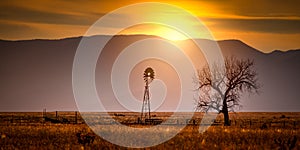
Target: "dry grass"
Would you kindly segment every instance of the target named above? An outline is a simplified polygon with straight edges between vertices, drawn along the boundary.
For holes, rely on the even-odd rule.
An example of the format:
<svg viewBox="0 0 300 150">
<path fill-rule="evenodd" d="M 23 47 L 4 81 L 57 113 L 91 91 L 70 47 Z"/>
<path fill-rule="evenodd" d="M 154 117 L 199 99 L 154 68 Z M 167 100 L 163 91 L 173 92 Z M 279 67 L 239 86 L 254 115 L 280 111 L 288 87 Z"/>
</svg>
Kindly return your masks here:
<svg viewBox="0 0 300 150">
<path fill-rule="evenodd" d="M 239 125 L 230 127 L 216 126 L 211 127 L 201 135 L 198 131 L 199 126 L 188 126 L 181 131 L 177 136 L 166 142 L 147 149 L 288 149 L 293 147 L 292 143 L 293 139 L 297 139 L 296 143 L 293 149 L 300 149 L 300 130 L 298 124 L 298 128 L 293 128 L 278 126 L 272 126 L 265 129 L 261 129 L 255 126 L 252 127 L 248 126 L 237 126 Z M 96 138 L 93 144 L 83 146 L 77 142 L 76 133 L 80 132 L 87 133 L 93 133 L 86 124 L 40 124 L 32 125 L 34 124 L 27 125 L 9 124 L 0 126 L 0 132 L 1 136 L 0 141 L 0 149 L 78 149 L 126 149 L 128 148 L 121 147 L 108 142 L 98 136 Z M 286 118 L 282 118 L 282 114 L 277 114 L 277 116 L 270 116 L 270 114 L 261 115 L 253 113 L 253 114 L 246 114 L 234 118 L 242 120 L 252 119 L 256 119 L 261 122 L 265 122 L 271 119 L 278 121 L 279 120 L 295 120 L 299 119 L 299 115 L 285 114 Z M 166 132 L 174 128 L 166 126 Z"/>
</svg>

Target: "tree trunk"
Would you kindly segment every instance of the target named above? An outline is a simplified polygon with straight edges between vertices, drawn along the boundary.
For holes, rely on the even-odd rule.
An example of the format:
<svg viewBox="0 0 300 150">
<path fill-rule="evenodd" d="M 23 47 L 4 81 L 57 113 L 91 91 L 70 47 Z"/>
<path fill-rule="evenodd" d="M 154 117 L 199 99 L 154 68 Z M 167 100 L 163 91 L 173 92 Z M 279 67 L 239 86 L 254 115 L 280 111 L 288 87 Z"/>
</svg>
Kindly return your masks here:
<svg viewBox="0 0 300 150">
<path fill-rule="evenodd" d="M 223 104 L 222 112 L 224 115 L 224 126 L 230 126 L 229 114 L 228 111 L 226 99 L 225 101 L 224 99 Z"/>
<path fill-rule="evenodd" d="M 230 123 L 229 116 L 227 108 L 226 111 L 223 111 L 224 117 L 224 126 L 230 126 Z"/>
</svg>

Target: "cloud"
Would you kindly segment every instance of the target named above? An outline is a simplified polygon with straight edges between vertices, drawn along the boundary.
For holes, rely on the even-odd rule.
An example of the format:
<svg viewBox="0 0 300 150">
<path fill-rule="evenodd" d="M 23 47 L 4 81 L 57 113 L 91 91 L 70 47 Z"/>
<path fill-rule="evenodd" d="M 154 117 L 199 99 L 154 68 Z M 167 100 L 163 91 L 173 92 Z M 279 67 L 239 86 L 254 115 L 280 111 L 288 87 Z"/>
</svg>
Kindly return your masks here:
<svg viewBox="0 0 300 150">
<path fill-rule="evenodd" d="M 274 18 L 268 19 L 270 18 L 255 18 L 245 19 L 225 18 L 204 18 L 203 20 L 211 23 L 211 27 L 216 28 L 223 30 L 232 30 L 236 31 L 253 32 L 274 33 L 295 34 L 296 34 L 300 33 L 300 19 L 288 19 L 282 18 L 278 19 Z"/>
<path fill-rule="evenodd" d="M 1 11 L 0 14 L 1 20 L 12 21 L 18 21 L 36 23 L 58 24 L 73 25 L 89 25 L 93 23 L 97 18 L 96 15 L 85 14 L 83 15 L 67 14 L 60 12 L 51 12 L 40 10 L 31 9 L 23 7 L 15 6 L 11 6 L 9 7 L 1 7 Z"/>
<path fill-rule="evenodd" d="M 278 0 L 262 0 L 258 1 L 248 0 L 225 0 L 219 1 L 221 0 L 216 0 L 208 1 L 204 0 L 203 2 L 209 3 L 214 6 L 219 13 L 242 16 L 261 17 L 269 17 L 274 16 L 272 17 L 287 16 L 296 16 L 300 17 L 300 8 L 299 10 L 300 1 L 294 0 L 284 0 L 286 1 Z"/>
</svg>

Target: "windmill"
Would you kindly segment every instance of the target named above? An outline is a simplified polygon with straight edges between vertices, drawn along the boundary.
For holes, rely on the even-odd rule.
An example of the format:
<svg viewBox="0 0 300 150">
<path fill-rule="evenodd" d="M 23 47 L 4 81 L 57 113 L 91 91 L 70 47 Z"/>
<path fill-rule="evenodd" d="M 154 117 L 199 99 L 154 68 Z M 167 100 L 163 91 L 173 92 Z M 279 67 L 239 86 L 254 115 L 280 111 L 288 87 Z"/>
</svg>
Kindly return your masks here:
<svg viewBox="0 0 300 150">
<path fill-rule="evenodd" d="M 149 85 L 153 80 L 155 75 L 154 74 L 154 70 L 150 67 L 148 67 L 144 72 L 143 77 L 146 85 L 145 85 L 143 101 L 142 109 L 141 114 L 141 121 L 147 122 L 146 121 L 146 119 L 151 119 L 150 110 L 150 98 L 149 89 Z"/>
</svg>

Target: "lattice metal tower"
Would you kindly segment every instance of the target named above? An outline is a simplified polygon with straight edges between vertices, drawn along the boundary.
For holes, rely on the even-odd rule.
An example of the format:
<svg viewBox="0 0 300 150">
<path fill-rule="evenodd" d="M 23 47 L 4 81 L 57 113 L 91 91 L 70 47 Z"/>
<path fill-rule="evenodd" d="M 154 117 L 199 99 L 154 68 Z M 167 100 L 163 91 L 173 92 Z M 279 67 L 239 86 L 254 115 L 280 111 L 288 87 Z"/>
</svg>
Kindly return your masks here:
<svg viewBox="0 0 300 150">
<path fill-rule="evenodd" d="M 153 81 L 155 74 L 154 76 L 154 72 L 152 68 L 150 67 L 148 67 L 144 72 L 143 77 L 146 85 L 145 85 L 143 101 L 142 109 L 141 114 L 141 121 L 144 122 L 145 122 L 146 119 L 151 119 L 150 108 L 150 101 L 149 84 Z"/>
</svg>

